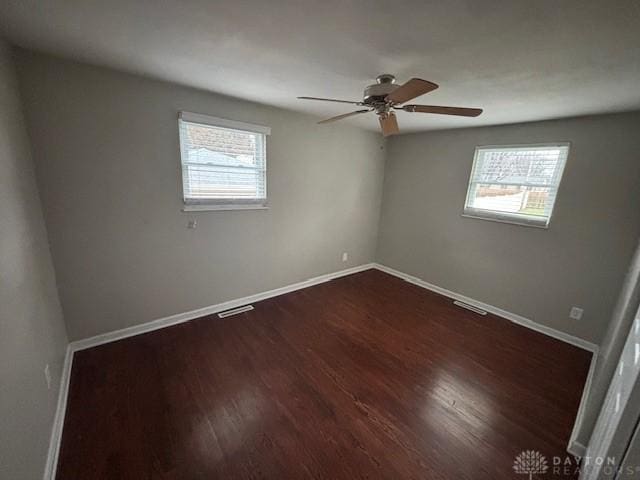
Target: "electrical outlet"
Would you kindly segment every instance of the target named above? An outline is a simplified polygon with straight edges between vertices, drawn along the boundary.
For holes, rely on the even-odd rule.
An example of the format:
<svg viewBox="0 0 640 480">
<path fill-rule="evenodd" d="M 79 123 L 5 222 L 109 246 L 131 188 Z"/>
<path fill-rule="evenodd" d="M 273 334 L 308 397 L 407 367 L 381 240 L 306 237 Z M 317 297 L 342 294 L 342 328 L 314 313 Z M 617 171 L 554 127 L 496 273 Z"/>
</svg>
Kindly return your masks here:
<svg viewBox="0 0 640 480">
<path fill-rule="evenodd" d="M 51 389 L 51 377 L 49 364 L 46 364 L 44 371 L 44 373 L 48 389 Z"/>
<path fill-rule="evenodd" d="M 571 308 L 569 316 L 570 318 L 575 320 L 579 320 L 582 318 L 583 312 L 584 312 L 582 308 L 576 307 L 575 306 Z"/>
<path fill-rule="evenodd" d="M 342 255 L 342 260 L 343 262 L 347 262 L 348 260 L 348 254 L 347 252 L 343 252 Z"/>
<path fill-rule="evenodd" d="M 197 225 L 197 221 L 193 219 L 192 219 L 188 221 L 188 228 L 191 229 L 196 229 Z"/>
</svg>

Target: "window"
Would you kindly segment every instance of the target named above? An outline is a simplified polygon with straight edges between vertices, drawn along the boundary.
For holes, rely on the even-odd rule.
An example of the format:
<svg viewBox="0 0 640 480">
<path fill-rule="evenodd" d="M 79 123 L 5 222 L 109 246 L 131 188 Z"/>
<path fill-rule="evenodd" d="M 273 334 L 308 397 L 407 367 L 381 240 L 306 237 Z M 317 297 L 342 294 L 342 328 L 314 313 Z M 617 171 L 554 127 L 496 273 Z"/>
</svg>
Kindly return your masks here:
<svg viewBox="0 0 640 480">
<path fill-rule="evenodd" d="M 266 136 L 271 133 L 268 127 L 243 123 L 186 112 L 181 112 L 179 116 L 179 125 L 184 203 L 186 210 L 209 210 L 224 209 L 265 208 L 267 199 L 266 182 Z"/>
<path fill-rule="evenodd" d="M 549 144 L 547 145 L 525 145 L 509 147 L 476 147 L 475 155 L 463 215 L 518 224 L 547 227 L 549 223 L 569 149 L 569 144 Z"/>
</svg>

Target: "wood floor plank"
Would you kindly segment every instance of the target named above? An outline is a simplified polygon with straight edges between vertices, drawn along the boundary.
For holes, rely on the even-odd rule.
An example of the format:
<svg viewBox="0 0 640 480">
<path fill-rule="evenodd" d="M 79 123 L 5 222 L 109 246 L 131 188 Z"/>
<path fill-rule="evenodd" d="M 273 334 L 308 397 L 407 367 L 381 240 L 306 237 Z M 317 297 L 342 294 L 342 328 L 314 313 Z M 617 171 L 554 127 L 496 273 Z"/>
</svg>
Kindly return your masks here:
<svg viewBox="0 0 640 480">
<path fill-rule="evenodd" d="M 256 310 L 223 319 L 211 316 L 75 353 L 57 479 L 273 479 L 296 478 L 333 479 L 513 479 L 513 458 L 523 450 L 538 450 L 548 458 L 567 455 L 565 451 L 592 356 L 587 352 L 492 315 L 480 316 L 452 305 L 451 300 L 376 270 L 369 270 L 253 304 Z M 550 470 L 545 478 L 578 478 L 574 475 L 559 476 Z"/>
</svg>

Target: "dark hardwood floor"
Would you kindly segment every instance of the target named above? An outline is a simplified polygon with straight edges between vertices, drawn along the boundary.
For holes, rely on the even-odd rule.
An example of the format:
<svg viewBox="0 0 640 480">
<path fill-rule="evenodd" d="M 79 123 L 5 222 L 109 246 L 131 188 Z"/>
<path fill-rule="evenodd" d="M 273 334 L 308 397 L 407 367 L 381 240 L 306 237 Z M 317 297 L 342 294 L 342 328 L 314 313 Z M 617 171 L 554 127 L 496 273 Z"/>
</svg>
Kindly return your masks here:
<svg viewBox="0 0 640 480">
<path fill-rule="evenodd" d="M 57 479 L 359 479 L 528 479 L 513 470 L 514 457 L 524 450 L 539 450 L 551 462 L 552 455 L 564 456 L 590 362 L 590 353 L 488 314 L 484 317 L 453 306 L 450 300 L 374 269 L 254 304 L 256 310 L 224 319 L 212 316 L 79 352 L 75 354 Z M 550 469 L 544 478 L 565 479 L 575 477 L 554 475 Z"/>
</svg>

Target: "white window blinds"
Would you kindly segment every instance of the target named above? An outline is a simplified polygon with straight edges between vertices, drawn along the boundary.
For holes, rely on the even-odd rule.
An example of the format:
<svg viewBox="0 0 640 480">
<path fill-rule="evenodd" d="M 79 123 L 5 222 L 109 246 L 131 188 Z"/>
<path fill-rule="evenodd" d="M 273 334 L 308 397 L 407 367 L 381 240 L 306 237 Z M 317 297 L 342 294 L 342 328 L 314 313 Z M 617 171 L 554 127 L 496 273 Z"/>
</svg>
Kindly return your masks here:
<svg viewBox="0 0 640 480">
<path fill-rule="evenodd" d="M 270 134 L 270 128 L 186 112 L 180 112 L 179 122 L 184 204 L 193 206 L 248 207 L 257 205 L 264 206 L 267 199 L 266 176 L 266 135 Z"/>
<path fill-rule="evenodd" d="M 504 147 L 477 147 L 475 154 L 464 211 L 464 215 L 522 224 L 546 227 L 549 223 L 569 149 L 568 143 L 543 145 Z"/>
</svg>

